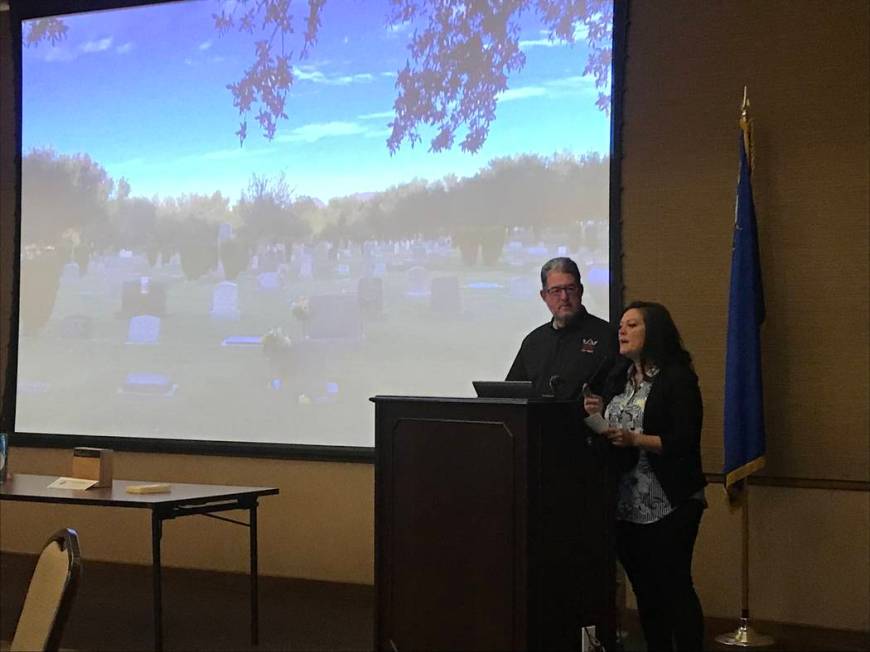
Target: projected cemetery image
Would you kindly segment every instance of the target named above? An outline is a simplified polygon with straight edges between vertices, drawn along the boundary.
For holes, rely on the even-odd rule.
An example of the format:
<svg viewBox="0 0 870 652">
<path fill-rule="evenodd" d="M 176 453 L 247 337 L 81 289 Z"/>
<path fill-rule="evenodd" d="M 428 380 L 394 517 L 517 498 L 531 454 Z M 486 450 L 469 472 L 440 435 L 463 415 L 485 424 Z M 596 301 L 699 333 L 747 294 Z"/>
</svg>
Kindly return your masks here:
<svg viewBox="0 0 870 652">
<path fill-rule="evenodd" d="M 353 446 L 373 446 L 373 395 L 473 396 L 471 381 L 503 379 L 525 334 L 551 316 L 539 296 L 541 265 L 552 256 L 570 256 L 580 264 L 589 312 L 608 317 L 608 287 L 611 4 L 588 1 L 585 14 L 566 1 L 566 15 L 548 14 L 531 0 L 483 16 L 484 6 L 422 1 L 248 3 L 205 0 L 34 19 L 24 23 L 22 55 L 22 228 L 16 428 L 18 432 Z"/>
</svg>

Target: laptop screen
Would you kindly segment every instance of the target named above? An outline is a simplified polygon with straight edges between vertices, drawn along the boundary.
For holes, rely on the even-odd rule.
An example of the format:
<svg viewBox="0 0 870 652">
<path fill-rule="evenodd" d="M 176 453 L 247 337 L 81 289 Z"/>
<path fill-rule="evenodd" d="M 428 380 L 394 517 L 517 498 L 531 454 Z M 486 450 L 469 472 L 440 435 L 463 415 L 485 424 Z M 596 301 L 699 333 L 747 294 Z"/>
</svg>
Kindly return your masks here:
<svg viewBox="0 0 870 652">
<path fill-rule="evenodd" d="M 535 389 L 531 381 L 473 381 L 472 383 L 478 397 L 485 398 L 535 398 L 539 396 Z"/>
</svg>

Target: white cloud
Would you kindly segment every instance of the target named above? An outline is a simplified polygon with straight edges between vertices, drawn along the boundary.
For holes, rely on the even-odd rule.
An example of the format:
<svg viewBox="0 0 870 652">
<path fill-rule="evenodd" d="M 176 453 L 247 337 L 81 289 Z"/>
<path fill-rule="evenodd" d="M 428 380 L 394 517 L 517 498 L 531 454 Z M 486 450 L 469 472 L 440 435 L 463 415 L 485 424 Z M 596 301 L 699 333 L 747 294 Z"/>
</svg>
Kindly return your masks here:
<svg viewBox="0 0 870 652">
<path fill-rule="evenodd" d="M 62 45 L 54 45 L 43 49 L 41 48 L 37 49 L 36 54 L 37 57 L 41 57 L 46 62 L 61 62 L 75 60 L 78 54 Z"/>
<path fill-rule="evenodd" d="M 121 45 L 116 48 L 116 53 L 123 55 L 128 53 L 132 50 L 134 46 L 133 42 L 128 42 Z"/>
<path fill-rule="evenodd" d="M 322 123 L 311 123 L 298 127 L 283 135 L 278 135 L 275 140 L 279 142 L 299 142 L 312 143 L 320 140 L 324 138 L 352 136 L 364 134 L 369 130 L 363 126 L 356 123 L 343 121 L 333 121 Z"/>
<path fill-rule="evenodd" d="M 294 74 L 298 80 L 311 82 L 317 84 L 334 85 L 343 86 L 358 83 L 369 83 L 374 80 L 374 76 L 370 73 L 359 73 L 351 75 L 328 75 L 309 66 L 300 66 L 294 70 Z"/>
<path fill-rule="evenodd" d="M 394 111 L 392 110 L 383 111 L 358 115 L 356 119 L 365 120 L 371 120 L 389 118 L 394 118 Z"/>
<path fill-rule="evenodd" d="M 198 49 L 201 51 L 205 51 L 211 48 L 212 46 L 212 42 L 210 39 L 199 44 Z"/>
<path fill-rule="evenodd" d="M 498 94 L 497 99 L 498 103 L 527 99 L 533 97 L 538 97 L 546 95 L 548 91 L 544 88 L 539 86 L 528 86 L 512 89 L 508 89 Z"/>
<path fill-rule="evenodd" d="M 541 37 L 537 39 L 523 39 L 518 42 L 520 49 L 525 50 L 537 47 L 546 47 L 544 48 L 571 46 L 572 42 L 559 38 L 550 38 L 550 32 L 547 30 L 540 30 L 539 33 Z M 588 27 L 581 23 L 575 26 L 573 36 L 575 43 L 583 41 L 587 38 L 588 32 Z"/>
<path fill-rule="evenodd" d="M 411 21 L 395 24 L 390 24 L 386 26 L 386 31 L 388 35 L 393 36 L 406 32 L 412 25 Z"/>
<path fill-rule="evenodd" d="M 111 47 L 113 39 L 112 37 L 107 37 L 93 41 L 87 41 L 81 44 L 79 48 L 82 52 L 89 53 L 99 52 L 107 50 Z"/>
<path fill-rule="evenodd" d="M 595 78 L 591 75 L 576 75 L 550 80 L 544 83 L 547 87 L 563 93 L 568 92 L 580 92 L 591 96 L 596 97 L 599 91 L 595 85 Z"/>
<path fill-rule="evenodd" d="M 560 40 L 552 40 L 548 38 L 540 38 L 542 39 L 520 40 L 518 43 L 520 49 L 525 50 L 535 47 L 553 47 L 565 45 L 567 42 Z"/>
</svg>

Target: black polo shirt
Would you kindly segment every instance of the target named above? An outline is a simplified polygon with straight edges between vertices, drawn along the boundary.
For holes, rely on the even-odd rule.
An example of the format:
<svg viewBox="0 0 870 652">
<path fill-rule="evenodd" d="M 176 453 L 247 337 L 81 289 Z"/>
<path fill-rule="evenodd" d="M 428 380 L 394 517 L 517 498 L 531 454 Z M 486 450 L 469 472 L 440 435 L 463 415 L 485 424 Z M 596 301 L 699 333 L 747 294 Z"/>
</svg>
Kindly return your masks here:
<svg viewBox="0 0 870 652">
<path fill-rule="evenodd" d="M 538 327 L 525 337 L 518 353 L 507 375 L 507 380 L 531 380 L 540 395 L 553 395 L 561 399 L 579 399 L 583 384 L 594 380 L 593 391 L 600 393 L 600 385 L 614 363 L 618 349 L 616 334 L 607 322 L 590 314 L 581 306 L 581 311 L 560 330 L 553 327 L 552 321 Z"/>
</svg>

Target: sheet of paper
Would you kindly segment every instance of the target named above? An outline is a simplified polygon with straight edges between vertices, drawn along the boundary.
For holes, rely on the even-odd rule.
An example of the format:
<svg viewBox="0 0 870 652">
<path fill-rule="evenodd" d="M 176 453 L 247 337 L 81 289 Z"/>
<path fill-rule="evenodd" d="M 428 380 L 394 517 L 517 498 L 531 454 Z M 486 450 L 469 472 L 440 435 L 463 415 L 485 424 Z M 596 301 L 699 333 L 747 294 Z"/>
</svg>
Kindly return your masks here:
<svg viewBox="0 0 870 652">
<path fill-rule="evenodd" d="M 599 412 L 585 417 L 584 422 L 591 430 L 597 434 L 601 434 L 609 428 L 609 424 Z"/>
<path fill-rule="evenodd" d="M 66 477 L 59 477 L 47 487 L 54 489 L 79 490 L 85 490 L 96 484 L 98 480 L 81 479 Z"/>
</svg>

